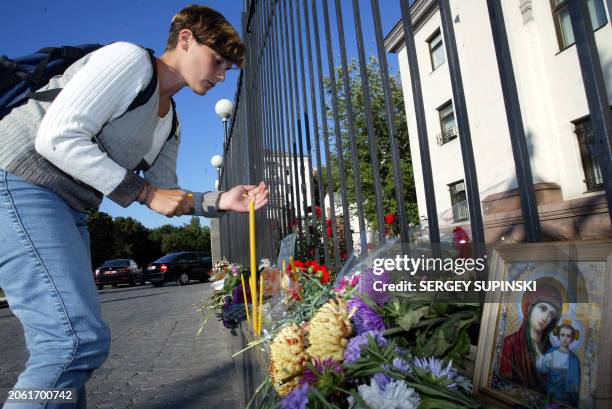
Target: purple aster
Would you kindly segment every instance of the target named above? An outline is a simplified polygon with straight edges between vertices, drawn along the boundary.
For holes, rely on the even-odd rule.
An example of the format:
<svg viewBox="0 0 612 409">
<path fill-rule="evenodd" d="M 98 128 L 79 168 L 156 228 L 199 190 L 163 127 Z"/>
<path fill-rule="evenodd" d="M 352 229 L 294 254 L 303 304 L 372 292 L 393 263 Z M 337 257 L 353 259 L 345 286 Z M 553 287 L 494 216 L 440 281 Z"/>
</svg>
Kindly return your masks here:
<svg viewBox="0 0 612 409">
<path fill-rule="evenodd" d="M 422 358 L 416 357 L 413 361 L 414 365 L 424 370 L 429 373 L 435 378 L 446 377 L 450 379 L 454 379 L 458 375 L 456 371 L 453 367 L 450 361 L 445 367 L 443 363 L 440 359 L 434 357 Z"/>
<path fill-rule="evenodd" d="M 410 371 L 410 368 L 408 362 L 401 358 L 395 357 L 392 362 L 393 367 L 401 372 L 402 372 L 406 373 Z"/>
<path fill-rule="evenodd" d="M 389 293 L 386 291 L 376 291 L 374 285 L 376 282 L 380 282 L 375 287 L 382 290 L 382 284 L 387 284 L 391 282 L 390 272 L 385 271 L 380 275 L 375 275 L 372 268 L 368 268 L 363 271 L 361 275 L 360 286 L 359 290 L 361 294 L 367 294 L 372 301 L 379 305 L 384 305 L 389 299 Z"/>
<path fill-rule="evenodd" d="M 470 380 L 457 372 L 453 366 L 451 360 L 445 367 L 441 359 L 435 358 L 436 357 L 422 358 L 415 357 L 413 361 L 413 366 L 420 368 L 430 375 L 433 379 L 445 379 L 453 383 L 446 384 L 447 388 L 454 390 L 461 388 L 468 392 L 471 391 L 472 387 Z"/>
<path fill-rule="evenodd" d="M 309 386 L 308 384 L 304 384 L 298 386 L 291 392 L 281 400 L 281 409 L 306 409 L 308 402 L 308 398 L 307 394 Z"/>
<path fill-rule="evenodd" d="M 307 383 L 315 386 L 320 375 L 324 373 L 330 373 L 336 375 L 342 375 L 343 371 L 342 367 L 339 362 L 332 358 L 328 358 L 322 361 L 316 358 L 312 360 L 312 364 L 314 368 L 314 370 L 307 366 L 305 368 L 302 376 L 300 380 L 300 384 Z"/>
<path fill-rule="evenodd" d="M 376 373 L 372 378 L 378 385 L 383 392 L 386 388 L 387 384 L 391 381 L 390 377 L 383 373 Z"/>
<path fill-rule="evenodd" d="M 354 298 L 348 301 L 348 308 L 349 312 L 353 313 L 352 319 L 356 332 L 358 335 L 368 331 L 383 331 L 385 327 L 383 318 L 374 311 L 369 305 L 359 298 Z"/>
<path fill-rule="evenodd" d="M 369 331 L 362 334 L 356 336 L 350 339 L 345 350 L 344 361 L 346 363 L 351 363 L 357 361 L 361 356 L 361 350 L 363 345 L 367 345 L 369 342 L 369 336 L 373 336 L 377 342 L 379 346 L 384 346 L 388 343 L 383 337 L 381 331 Z"/>
</svg>

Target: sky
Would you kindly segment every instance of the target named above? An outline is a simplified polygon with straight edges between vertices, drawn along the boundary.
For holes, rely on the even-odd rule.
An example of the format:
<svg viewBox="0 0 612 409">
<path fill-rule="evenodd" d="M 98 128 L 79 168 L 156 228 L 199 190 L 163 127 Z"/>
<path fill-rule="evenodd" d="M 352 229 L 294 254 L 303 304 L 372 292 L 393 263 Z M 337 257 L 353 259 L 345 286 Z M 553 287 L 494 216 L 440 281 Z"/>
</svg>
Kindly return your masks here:
<svg viewBox="0 0 612 409">
<path fill-rule="evenodd" d="M 43 47 L 92 43 L 107 44 L 116 41 L 129 41 L 155 50 L 157 56 L 162 54 L 166 41 L 170 21 L 175 13 L 190 3 L 186 1 L 168 0 L 95 0 L 24 0 L 18 1 L 0 0 L 0 55 L 15 57 L 29 54 Z M 174 97 L 181 125 L 182 137 L 178 160 L 177 171 L 180 187 L 196 191 L 214 190 L 216 171 L 210 163 L 210 158 L 216 154 L 221 154 L 223 139 L 223 125 L 213 110 L 216 102 L 223 98 L 234 100 L 239 70 L 232 70 L 227 73 L 225 82 L 218 85 L 201 98 L 186 87 Z M 188 216 L 170 219 L 155 213 L 144 206 L 135 203 L 124 209 L 105 197 L 100 210 L 116 217 L 133 217 L 150 229 L 165 224 L 183 225 L 189 221 Z M 198 4 L 209 6 L 221 12 L 242 34 L 241 19 L 243 0 L 210 0 Z M 370 1 L 360 0 L 362 16 L 366 56 L 376 53 L 373 30 L 367 22 L 371 22 Z M 384 35 L 388 33 L 399 18 L 399 0 L 380 0 Z M 341 0 L 344 16 L 348 58 L 356 57 L 356 43 L 353 33 L 351 0 Z M 397 69 L 397 57 L 388 54 L 390 69 Z M 330 16 L 333 27 L 333 42 L 338 38 L 335 32 L 335 13 Z M 337 50 L 334 59 L 338 66 L 340 59 Z M 208 219 L 203 219 L 202 224 L 209 225 Z"/>
</svg>

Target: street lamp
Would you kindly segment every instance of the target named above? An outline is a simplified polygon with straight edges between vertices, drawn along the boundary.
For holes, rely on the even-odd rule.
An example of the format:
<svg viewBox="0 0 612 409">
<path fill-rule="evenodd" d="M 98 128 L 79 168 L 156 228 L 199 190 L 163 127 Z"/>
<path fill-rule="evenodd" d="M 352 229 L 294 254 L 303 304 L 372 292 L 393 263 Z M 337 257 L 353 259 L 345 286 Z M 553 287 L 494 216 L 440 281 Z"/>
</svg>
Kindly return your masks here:
<svg viewBox="0 0 612 409">
<path fill-rule="evenodd" d="M 215 155 L 211 158 L 210 162 L 213 167 L 217 170 L 217 179 L 215 183 L 215 190 L 219 190 L 220 179 L 220 175 L 221 169 L 223 165 L 223 157 L 219 155 Z"/>
<path fill-rule="evenodd" d="M 232 114 L 234 107 L 233 103 L 227 99 L 221 99 L 216 103 L 215 107 L 215 111 L 218 116 L 222 119 L 224 126 L 224 149 L 227 142 L 227 136 L 228 138 L 227 131 L 228 121 Z"/>
</svg>

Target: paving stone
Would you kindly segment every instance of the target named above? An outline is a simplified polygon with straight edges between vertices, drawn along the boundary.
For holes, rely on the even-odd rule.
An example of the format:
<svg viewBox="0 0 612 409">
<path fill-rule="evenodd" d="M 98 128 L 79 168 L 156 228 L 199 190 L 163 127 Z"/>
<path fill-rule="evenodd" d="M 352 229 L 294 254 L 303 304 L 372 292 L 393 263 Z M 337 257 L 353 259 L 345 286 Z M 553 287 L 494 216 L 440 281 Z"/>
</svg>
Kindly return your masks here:
<svg viewBox="0 0 612 409">
<path fill-rule="evenodd" d="M 194 307 L 211 293 L 211 288 L 206 284 L 181 287 L 171 285 L 156 289 L 150 286 L 102 290 L 101 297 L 103 314 L 112 331 L 112 346 L 108 359 L 101 368 L 95 371 L 87 387 L 89 408 L 112 409 L 211 408 L 236 409 L 244 407 L 245 400 L 238 390 L 231 354 L 226 344 L 226 331 L 221 324 L 213 319 L 209 320 L 202 335 L 196 335 L 203 317 Z M 0 314 L 0 354 L 0 387 L 12 387 L 28 358 L 20 322 L 6 309 L 1 309 Z"/>
</svg>

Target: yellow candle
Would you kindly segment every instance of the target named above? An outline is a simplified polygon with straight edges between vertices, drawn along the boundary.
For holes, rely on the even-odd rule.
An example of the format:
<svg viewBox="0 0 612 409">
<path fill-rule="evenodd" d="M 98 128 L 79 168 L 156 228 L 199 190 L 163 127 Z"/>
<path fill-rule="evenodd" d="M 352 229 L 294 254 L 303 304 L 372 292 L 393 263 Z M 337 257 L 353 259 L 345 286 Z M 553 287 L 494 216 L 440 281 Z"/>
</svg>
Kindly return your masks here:
<svg viewBox="0 0 612 409">
<path fill-rule="evenodd" d="M 282 265 L 281 277 L 282 283 L 283 295 L 285 294 L 286 288 L 285 278 L 286 270 L 286 262 L 283 258 Z"/>
<path fill-rule="evenodd" d="M 256 276 L 257 272 L 256 255 L 255 221 L 255 211 L 254 200 L 250 200 L 249 205 L 249 219 L 250 253 L 250 264 L 251 274 L 250 278 L 253 319 L 253 330 L 256 331 L 257 327 L 258 310 L 257 297 L 257 285 Z"/>
<path fill-rule="evenodd" d="M 263 275 L 260 275 L 259 290 L 259 312 L 257 326 L 257 334 L 259 335 L 261 334 L 262 324 L 262 315 L 263 295 Z"/>
<path fill-rule="evenodd" d="M 246 296 L 246 292 L 245 285 L 244 277 L 241 273 L 241 278 L 243 295 L 243 299 L 245 307 L 246 315 L 248 324 L 250 325 L 250 319 L 249 314 L 248 301 Z"/>
<path fill-rule="evenodd" d="M 252 278 L 249 278 L 249 284 L 251 288 L 251 303 L 252 307 L 251 311 L 253 314 L 253 332 L 257 332 L 257 317 L 259 316 L 257 313 L 257 284 L 255 284 L 256 280 L 254 277 L 250 277 Z"/>
</svg>

